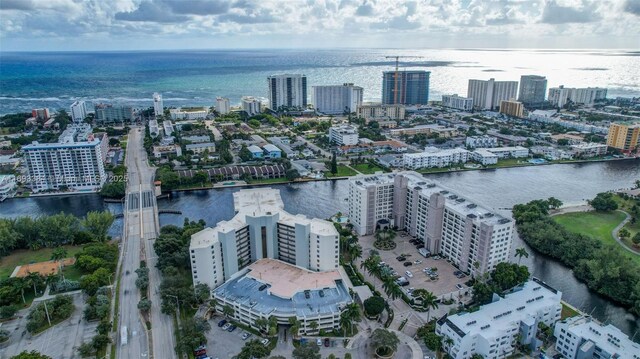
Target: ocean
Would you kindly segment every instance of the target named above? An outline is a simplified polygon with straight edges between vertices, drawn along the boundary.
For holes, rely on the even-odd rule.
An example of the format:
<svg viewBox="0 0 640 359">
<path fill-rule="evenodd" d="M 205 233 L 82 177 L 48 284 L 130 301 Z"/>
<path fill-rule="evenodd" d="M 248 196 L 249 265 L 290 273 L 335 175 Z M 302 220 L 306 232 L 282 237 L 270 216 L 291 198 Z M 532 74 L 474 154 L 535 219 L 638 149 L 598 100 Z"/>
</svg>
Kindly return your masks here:
<svg viewBox="0 0 640 359">
<path fill-rule="evenodd" d="M 415 57 L 401 59 L 400 69 L 423 69 L 431 71 L 430 100 L 439 100 L 443 93 L 466 95 L 468 79 L 518 80 L 522 74 L 545 75 L 548 80 L 548 87 L 563 85 L 570 87 L 606 86 L 610 98 L 621 96 L 640 96 L 640 51 L 612 50 L 492 50 L 447 49 L 429 50 L 381 49 L 287 50 L 214 50 L 114 52 L 42 52 L 24 53 L 0 52 L 0 114 L 28 111 L 35 107 L 68 108 L 73 101 L 80 99 L 98 103 L 130 104 L 136 107 L 151 107 L 153 92 L 162 92 L 165 106 L 213 106 L 217 96 L 229 97 L 233 104 L 238 104 L 244 95 L 267 97 L 267 75 L 281 73 L 300 73 L 308 75 L 308 86 L 351 83 L 364 87 L 364 101 L 381 100 L 382 71 L 393 70 L 396 61 L 384 57 L 398 55 Z"/>
</svg>

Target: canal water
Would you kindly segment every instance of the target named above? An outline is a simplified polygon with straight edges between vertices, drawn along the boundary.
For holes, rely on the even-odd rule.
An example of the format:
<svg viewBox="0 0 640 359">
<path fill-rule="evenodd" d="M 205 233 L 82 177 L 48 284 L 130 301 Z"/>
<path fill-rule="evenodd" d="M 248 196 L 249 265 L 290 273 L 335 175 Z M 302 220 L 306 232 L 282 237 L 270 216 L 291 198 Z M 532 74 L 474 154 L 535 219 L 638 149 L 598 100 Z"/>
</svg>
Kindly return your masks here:
<svg viewBox="0 0 640 359">
<path fill-rule="evenodd" d="M 601 192 L 611 190 L 631 187 L 636 179 L 640 179 L 640 160 L 575 164 L 568 164 L 435 174 L 426 176 L 463 194 L 468 198 L 502 211 L 508 216 L 506 208 L 535 199 L 553 196 L 568 204 L 579 204 Z M 563 299 L 604 322 L 613 324 L 631 336 L 640 328 L 640 318 L 635 317 L 623 308 L 588 290 L 586 286 L 577 280 L 569 269 L 554 261 L 537 254 L 520 239 L 516 237 L 513 249 L 525 246 L 530 254 L 529 258 L 523 258 L 521 263 L 528 266 L 533 275 L 545 281 L 563 293 Z M 230 219 L 233 215 L 232 193 L 241 188 L 220 189 L 172 193 L 172 199 L 159 201 L 159 209 L 164 210 L 172 209 L 182 211 L 182 215 L 160 214 L 161 225 L 171 224 L 181 225 L 185 217 L 193 220 L 204 219 L 209 226 L 215 225 L 218 221 Z M 280 189 L 286 211 L 301 213 L 311 217 L 327 218 L 339 211 L 346 213 L 347 181 L 324 181 L 271 186 Z M 46 197 L 8 200 L 0 204 L 0 216 L 8 217 L 51 214 L 62 211 L 82 216 L 88 211 L 108 209 L 116 213 L 123 212 L 120 204 L 105 204 L 97 195 L 78 195 L 63 197 Z M 123 221 L 117 220 L 110 232 L 114 236 L 121 235 Z"/>
</svg>

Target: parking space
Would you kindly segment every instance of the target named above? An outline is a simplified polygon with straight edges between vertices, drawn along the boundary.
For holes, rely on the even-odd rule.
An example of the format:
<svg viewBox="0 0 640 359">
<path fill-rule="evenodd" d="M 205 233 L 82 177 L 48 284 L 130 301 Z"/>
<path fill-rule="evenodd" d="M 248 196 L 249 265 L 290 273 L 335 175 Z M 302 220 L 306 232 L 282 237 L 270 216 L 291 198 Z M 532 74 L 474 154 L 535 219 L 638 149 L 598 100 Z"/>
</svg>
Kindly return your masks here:
<svg viewBox="0 0 640 359">
<path fill-rule="evenodd" d="M 221 358 L 231 358 L 239 353 L 246 342 L 255 339 L 263 340 L 263 338 L 247 332 L 240 328 L 237 328 L 231 332 L 228 331 L 228 327 L 219 327 L 218 325 L 224 318 L 220 316 L 214 316 L 209 320 L 212 328 L 209 332 L 205 334 L 208 340 L 207 347 L 207 354 L 211 359 Z"/>
<path fill-rule="evenodd" d="M 411 288 L 418 289 L 425 289 L 433 293 L 439 297 L 443 295 L 452 293 L 463 294 L 469 290 L 464 284 L 469 278 L 465 275 L 461 274 L 455 267 L 444 259 L 437 256 L 426 258 L 417 251 L 422 246 L 411 243 L 412 238 L 402 232 L 399 232 L 394 241 L 398 244 L 395 249 L 387 251 L 378 250 L 382 260 L 393 274 L 407 279 L 410 284 L 402 286 L 406 291 Z M 362 246 L 366 257 L 370 249 L 374 249 L 373 244 L 374 236 L 365 236 L 360 238 L 360 243 Z"/>
</svg>

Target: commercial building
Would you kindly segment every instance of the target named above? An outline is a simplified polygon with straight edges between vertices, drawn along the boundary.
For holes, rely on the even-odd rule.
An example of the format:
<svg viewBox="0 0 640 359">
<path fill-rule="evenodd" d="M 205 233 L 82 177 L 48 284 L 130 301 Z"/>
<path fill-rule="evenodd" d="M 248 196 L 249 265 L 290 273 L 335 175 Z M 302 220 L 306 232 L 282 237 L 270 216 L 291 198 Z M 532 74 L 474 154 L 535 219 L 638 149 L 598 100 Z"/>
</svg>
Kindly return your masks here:
<svg viewBox="0 0 640 359">
<path fill-rule="evenodd" d="M 412 136 L 418 134 L 426 134 L 437 133 L 441 137 L 445 138 L 458 136 L 458 129 L 450 127 L 446 127 L 434 124 L 428 124 L 426 125 L 419 125 L 414 127 L 408 128 L 402 128 L 394 129 L 390 130 L 390 136 L 398 136 L 405 135 Z"/>
<path fill-rule="evenodd" d="M 206 152 L 204 151 L 208 151 L 209 154 L 213 154 L 216 150 L 215 143 L 211 142 L 205 143 L 207 142 L 204 143 L 196 143 L 188 144 L 186 145 L 186 149 L 187 151 L 191 151 L 196 154 L 200 154 Z"/>
<path fill-rule="evenodd" d="M 490 165 L 497 164 L 499 156 L 489 151 L 485 148 L 480 148 L 470 153 L 470 157 L 471 159 L 485 166 Z"/>
<path fill-rule="evenodd" d="M 49 120 L 50 116 L 49 109 L 47 108 L 42 108 L 40 109 L 32 109 L 32 117 L 36 118 L 36 119 L 41 121 L 45 121 Z"/>
<path fill-rule="evenodd" d="M 170 109 L 170 116 L 172 120 L 193 120 L 204 119 L 207 117 L 208 113 L 207 109 L 203 108 L 180 108 L 176 109 Z"/>
<path fill-rule="evenodd" d="M 427 105 L 429 97 L 429 84 L 430 72 L 422 70 L 408 70 L 404 71 L 387 71 L 383 72 L 382 96 L 382 104 L 388 104 L 419 105 Z"/>
<path fill-rule="evenodd" d="M 134 116 L 133 108 L 130 106 L 116 106 L 109 104 L 99 104 L 95 106 L 95 118 L 96 122 L 109 123 L 131 121 L 133 120 Z"/>
<path fill-rule="evenodd" d="M 593 105 L 596 101 L 606 99 L 607 89 L 601 88 L 565 88 L 563 85 L 556 88 L 550 88 L 548 99 L 551 105 L 561 108 L 565 106 L 570 101 L 575 104 Z"/>
<path fill-rule="evenodd" d="M 452 95 L 442 95 L 442 106 L 456 109 L 462 111 L 471 111 L 473 108 L 473 98 L 461 97 L 456 94 Z"/>
<path fill-rule="evenodd" d="M 97 138 L 92 134 L 86 134 L 83 126 L 77 130 L 71 125 L 60 137 L 58 143 L 45 143 L 41 144 L 37 142 L 22 147 L 28 175 L 25 183 L 35 192 L 50 190 L 56 190 L 69 189 L 81 191 L 98 191 L 107 179 L 103 161 L 106 157 L 106 137 Z"/>
<path fill-rule="evenodd" d="M 330 142 L 334 143 L 341 146 L 348 145 L 354 145 L 358 144 L 359 139 L 358 130 L 356 127 L 349 125 L 343 125 L 339 126 L 332 126 L 329 130 L 329 138 Z"/>
<path fill-rule="evenodd" d="M 425 241 L 425 248 L 432 253 L 437 253 L 449 259 L 462 271 L 479 274 L 492 270 L 499 263 L 508 261 L 513 238 L 514 222 L 470 200 L 415 172 L 406 171 L 389 174 L 352 177 L 349 181 L 348 214 L 350 221 L 359 235 L 374 234 L 379 221 L 384 221 L 403 230 L 407 231 L 410 235 Z"/>
<path fill-rule="evenodd" d="M 607 145 L 598 143 L 583 143 L 579 144 L 575 144 L 570 146 L 572 152 L 574 156 L 587 158 L 590 157 L 602 156 L 606 155 L 608 147 Z"/>
<path fill-rule="evenodd" d="M 466 146 L 470 148 L 489 148 L 498 146 L 498 142 L 496 137 L 484 135 L 485 136 L 468 136 L 465 141 Z"/>
<path fill-rule="evenodd" d="M 437 167 L 437 168 L 446 167 L 456 164 L 466 163 L 469 158 L 469 151 L 461 148 L 445 149 L 439 149 L 435 147 L 426 147 L 424 152 L 404 154 L 403 157 L 403 164 L 405 168 L 412 169 L 428 168 Z"/>
<path fill-rule="evenodd" d="M 350 83 L 346 83 L 342 85 L 326 86 L 313 86 L 313 105 L 317 112 L 327 114 L 340 114 L 356 112 L 357 108 L 362 104 L 363 98 L 363 88 Z"/>
<path fill-rule="evenodd" d="M 640 344 L 634 342 L 626 335 L 617 328 L 611 324 L 604 326 L 598 323 L 589 317 L 579 316 L 565 319 L 556 323 L 554 330 L 554 336 L 557 338 L 556 343 L 556 351 L 568 359 L 615 358 L 619 358 L 640 359 Z"/>
<path fill-rule="evenodd" d="M 629 152 L 638 148 L 640 144 L 640 123 L 631 124 L 619 123 L 612 123 L 609 128 L 607 139 L 607 145 L 625 152 Z"/>
<path fill-rule="evenodd" d="M 254 116 L 261 113 L 261 102 L 257 99 L 255 97 L 249 96 L 243 96 L 241 100 L 242 102 L 242 109 L 246 112 L 248 116 Z"/>
<path fill-rule="evenodd" d="M 486 148 L 486 150 L 496 155 L 501 159 L 510 158 L 525 158 L 529 156 L 529 149 L 521 146 L 513 146 L 511 147 L 504 147 Z"/>
<path fill-rule="evenodd" d="M 517 97 L 518 81 L 496 81 L 492 77 L 489 81 L 473 79 L 469 79 L 467 97 L 473 99 L 473 104 L 474 108 L 484 110 L 493 110 L 499 108 L 501 101 L 513 99 Z"/>
<path fill-rule="evenodd" d="M 357 116 L 364 119 L 368 122 L 370 121 L 385 120 L 403 120 L 405 117 L 405 105 L 387 105 L 379 103 L 363 103 L 357 107 Z"/>
<path fill-rule="evenodd" d="M 307 79 L 305 75 L 295 74 L 284 74 L 280 75 L 273 75 L 268 77 L 268 89 L 269 107 L 273 110 L 278 110 L 281 106 L 291 108 L 305 109 L 307 106 Z"/>
<path fill-rule="evenodd" d="M 499 112 L 508 116 L 521 118 L 524 114 L 524 107 L 522 103 L 518 101 L 512 100 L 507 101 L 503 100 L 500 104 Z"/>
<path fill-rule="evenodd" d="M 162 96 L 160 93 L 154 93 L 153 96 L 154 110 L 154 114 L 157 118 L 164 115 L 164 108 Z"/>
<path fill-rule="evenodd" d="M 522 75 L 520 81 L 520 86 L 518 98 L 518 101 L 522 102 L 525 106 L 533 106 L 541 104 L 545 101 L 545 97 L 547 90 L 547 81 L 546 77 L 537 75 Z"/>
<path fill-rule="evenodd" d="M 221 97 L 217 97 L 216 100 L 216 109 L 219 114 L 222 115 L 228 114 L 230 111 L 230 102 L 228 98 Z"/>
<path fill-rule="evenodd" d="M 84 120 L 87 116 L 87 110 L 85 101 L 75 101 L 70 107 L 70 114 L 73 121 L 78 122 Z"/>
<path fill-rule="evenodd" d="M 443 345 L 445 351 L 452 357 L 456 359 L 469 359 L 476 353 L 487 359 L 507 358 L 513 355 L 517 344 L 526 346 L 534 350 L 540 345 L 536 336 L 540 322 L 550 327 L 560 319 L 562 307 L 561 300 L 562 293 L 549 286 L 534 277 L 520 288 L 502 298 L 495 293 L 493 303 L 482 306 L 475 312 L 445 316 L 436 322 L 436 333 L 444 338 L 442 343 L 451 342 Z"/>
</svg>

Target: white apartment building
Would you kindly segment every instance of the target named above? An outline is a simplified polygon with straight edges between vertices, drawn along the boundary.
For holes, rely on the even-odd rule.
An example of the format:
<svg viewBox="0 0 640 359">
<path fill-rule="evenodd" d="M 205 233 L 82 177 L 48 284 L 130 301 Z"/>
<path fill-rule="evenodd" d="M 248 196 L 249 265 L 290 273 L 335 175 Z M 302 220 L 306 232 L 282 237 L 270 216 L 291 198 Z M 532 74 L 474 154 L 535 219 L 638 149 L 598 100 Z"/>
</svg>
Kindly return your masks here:
<svg viewBox="0 0 640 359">
<path fill-rule="evenodd" d="M 557 339 L 556 344 L 556 351 L 568 359 L 582 359 L 619 358 L 640 359 L 640 344 L 634 342 L 626 335 L 622 331 L 611 324 L 604 326 L 596 322 L 590 317 L 578 316 L 562 320 L 555 324 L 554 335 Z"/>
<path fill-rule="evenodd" d="M 165 120 L 164 122 L 163 120 L 163 125 L 164 135 L 167 137 L 171 136 L 173 134 L 174 130 L 174 128 L 172 122 L 169 120 Z"/>
<path fill-rule="evenodd" d="M 536 335 L 539 323 L 551 326 L 560 319 L 562 307 L 561 300 L 562 293 L 556 290 L 537 279 L 533 278 L 518 289 L 502 298 L 494 293 L 494 302 L 483 306 L 476 312 L 451 315 L 438 320 L 436 326 L 436 334 L 443 336 L 443 344 L 450 338 L 454 343 L 443 345 L 445 351 L 452 357 L 456 359 L 469 359 L 476 353 L 487 359 L 507 358 L 514 354 L 519 336 L 521 344 L 534 349 L 537 343 Z"/>
<path fill-rule="evenodd" d="M 593 105 L 597 100 L 606 99 L 607 89 L 603 88 L 565 88 L 563 85 L 556 88 L 550 88 L 549 91 L 548 100 L 551 105 L 562 108 L 566 103 L 570 101 L 576 104 Z"/>
<path fill-rule="evenodd" d="M 157 120 L 153 119 L 155 120 L 149 120 L 148 124 L 149 128 L 149 132 L 152 137 L 157 137 L 159 134 L 159 126 Z"/>
<path fill-rule="evenodd" d="M 594 143 L 583 143 L 579 144 L 575 144 L 570 146 L 572 152 L 574 156 L 587 157 L 591 157 L 602 156 L 606 155 L 608 147 L 606 144 Z"/>
<path fill-rule="evenodd" d="M 405 168 L 416 170 L 420 168 L 445 167 L 455 164 L 466 163 L 469 158 L 469 151 L 461 148 L 445 149 L 440 149 L 433 147 L 426 147 L 424 152 L 404 154 L 403 157 L 403 164 Z"/>
<path fill-rule="evenodd" d="M 228 98 L 221 97 L 217 97 L 216 100 L 216 105 L 215 107 L 218 113 L 222 115 L 228 114 L 230 111 L 230 102 Z"/>
<path fill-rule="evenodd" d="M 193 283 L 205 283 L 212 289 L 217 287 L 241 270 L 257 260 L 267 258 L 275 259 L 316 272 L 334 270 L 339 267 L 339 235 L 332 223 L 319 219 L 310 219 L 302 215 L 293 215 L 286 212 L 278 190 L 267 188 L 242 190 L 233 194 L 236 215 L 228 221 L 221 221 L 213 228 L 208 228 L 192 236 L 190 246 Z"/>
<path fill-rule="evenodd" d="M 463 111 L 471 111 L 473 108 L 473 102 L 474 102 L 473 98 L 465 97 L 461 97 L 456 94 L 452 95 L 442 95 L 442 105 L 445 107 L 451 108 Z"/>
<path fill-rule="evenodd" d="M 474 108 L 486 110 L 493 110 L 499 108 L 501 102 L 517 98 L 518 81 L 496 81 L 492 78 L 487 81 L 484 80 L 470 79 L 468 86 L 467 98 L 472 98 Z"/>
<path fill-rule="evenodd" d="M 273 75 L 268 77 L 268 88 L 269 108 L 276 111 L 280 106 L 306 109 L 307 105 L 307 79 L 305 75 L 297 74 L 283 74 L 281 75 Z"/>
<path fill-rule="evenodd" d="M 162 96 L 160 93 L 155 93 L 153 94 L 154 110 L 154 114 L 156 117 L 163 116 L 164 114 L 164 108 Z"/>
<path fill-rule="evenodd" d="M 261 113 L 261 102 L 257 99 L 255 97 L 249 96 L 243 96 L 242 99 L 242 107 L 244 111 L 249 115 L 247 116 L 253 116 Z"/>
<path fill-rule="evenodd" d="M 204 119 L 208 116 L 208 112 L 205 108 L 197 109 L 184 109 L 180 108 L 178 109 L 170 109 L 170 116 L 172 120 L 193 120 Z"/>
<path fill-rule="evenodd" d="M 403 120 L 405 117 L 405 106 L 396 104 L 396 105 L 391 104 L 371 103 L 361 103 L 357 108 L 357 116 L 364 119 L 368 122 L 374 120 Z"/>
<path fill-rule="evenodd" d="M 504 147 L 486 148 L 486 151 L 490 152 L 496 155 L 501 159 L 510 158 L 525 158 L 529 156 L 529 149 L 521 146 L 515 146 L 511 147 Z"/>
<path fill-rule="evenodd" d="M 432 253 L 437 253 L 449 259 L 463 271 L 476 274 L 481 274 L 494 269 L 497 264 L 508 260 L 513 237 L 514 227 L 513 221 L 473 202 L 433 181 L 428 180 L 418 173 L 409 171 L 389 174 L 352 177 L 349 181 L 348 214 L 356 232 L 360 235 L 374 234 L 379 221 L 384 220 L 416 237 L 425 241 L 425 248 Z M 473 264 L 477 262 L 478 268 Z"/>
<path fill-rule="evenodd" d="M 489 151 L 485 148 L 480 148 L 470 153 L 470 158 L 473 160 L 485 166 L 490 165 L 497 164 L 498 162 L 499 156 Z"/>
<path fill-rule="evenodd" d="M 70 107 L 70 114 L 73 121 L 78 122 L 83 121 L 87 116 L 87 111 L 85 103 L 85 101 L 75 101 Z"/>
<path fill-rule="evenodd" d="M 210 142 L 206 143 L 196 143 L 188 144 L 186 145 L 186 149 L 187 151 L 191 151 L 196 154 L 201 154 L 207 151 L 211 154 L 213 154 L 216 150 L 215 143 Z"/>
<path fill-rule="evenodd" d="M 358 130 L 355 126 L 347 125 L 341 125 L 339 126 L 332 126 L 329 130 L 329 138 L 330 142 L 334 143 L 341 146 L 355 145 L 358 144 L 359 139 Z"/>
<path fill-rule="evenodd" d="M 337 115 L 340 114 L 356 112 L 357 108 L 362 104 L 363 98 L 363 88 L 350 83 L 346 83 L 342 85 L 324 86 L 313 86 L 313 104 L 315 109 L 320 113 Z"/>
<path fill-rule="evenodd" d="M 465 142 L 466 146 L 470 148 L 490 148 L 498 146 L 498 141 L 496 137 L 484 135 L 485 136 L 468 136 Z"/>
<path fill-rule="evenodd" d="M 583 132 L 606 134 L 608 133 L 609 129 L 608 127 L 603 127 L 591 125 L 583 122 L 564 120 L 559 116 L 555 110 L 536 110 L 529 113 L 528 118 L 529 120 L 542 123 L 547 123 L 556 124 L 563 127 L 576 130 Z"/>
</svg>

